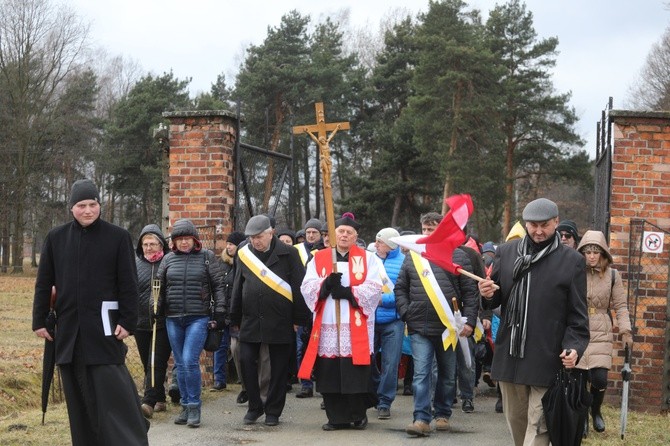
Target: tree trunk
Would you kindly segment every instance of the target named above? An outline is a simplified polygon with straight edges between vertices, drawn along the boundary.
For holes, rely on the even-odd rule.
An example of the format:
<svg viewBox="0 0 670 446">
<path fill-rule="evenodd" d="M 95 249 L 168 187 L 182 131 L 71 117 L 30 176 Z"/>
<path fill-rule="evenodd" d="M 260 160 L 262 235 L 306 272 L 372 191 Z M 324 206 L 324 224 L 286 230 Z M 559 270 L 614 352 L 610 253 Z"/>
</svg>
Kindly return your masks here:
<svg viewBox="0 0 670 446">
<path fill-rule="evenodd" d="M 505 189 L 505 197 L 503 213 L 502 232 L 502 239 L 505 239 L 511 228 L 512 210 L 513 203 L 514 185 L 515 172 L 514 171 L 514 143 L 511 137 L 508 136 L 506 152 L 506 161 L 505 176 L 506 180 Z"/>
<path fill-rule="evenodd" d="M 454 112 L 452 125 L 450 142 L 448 156 L 450 160 L 457 148 L 458 142 L 458 129 L 460 120 L 461 108 L 461 86 L 457 85 L 453 100 L 453 108 Z M 448 207 L 445 200 L 451 195 L 451 183 L 450 174 L 447 168 L 443 192 L 442 211 L 442 215 L 446 215 L 448 211 Z"/>
</svg>

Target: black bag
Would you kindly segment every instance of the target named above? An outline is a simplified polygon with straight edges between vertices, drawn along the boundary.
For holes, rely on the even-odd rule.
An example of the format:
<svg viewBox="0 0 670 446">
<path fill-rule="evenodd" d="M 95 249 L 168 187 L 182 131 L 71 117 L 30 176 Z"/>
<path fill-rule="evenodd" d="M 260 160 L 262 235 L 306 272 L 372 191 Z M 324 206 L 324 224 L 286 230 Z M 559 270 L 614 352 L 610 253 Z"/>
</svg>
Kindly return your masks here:
<svg viewBox="0 0 670 446">
<path fill-rule="evenodd" d="M 208 328 L 208 330 L 204 348 L 205 351 L 213 352 L 218 350 L 220 346 L 223 335 L 223 331 L 217 328 L 213 329 Z"/>
<path fill-rule="evenodd" d="M 204 347 L 204 351 L 213 352 L 219 349 L 223 335 L 223 331 L 219 327 L 213 328 L 210 327 L 215 324 L 208 323 L 208 331 Z M 215 314 L 214 307 L 215 305 L 213 295 L 213 290 L 211 284 L 211 279 L 209 271 L 209 260 L 206 253 L 205 258 L 206 273 L 209 285 L 210 299 L 210 322 L 215 321 L 214 312 Z"/>
</svg>

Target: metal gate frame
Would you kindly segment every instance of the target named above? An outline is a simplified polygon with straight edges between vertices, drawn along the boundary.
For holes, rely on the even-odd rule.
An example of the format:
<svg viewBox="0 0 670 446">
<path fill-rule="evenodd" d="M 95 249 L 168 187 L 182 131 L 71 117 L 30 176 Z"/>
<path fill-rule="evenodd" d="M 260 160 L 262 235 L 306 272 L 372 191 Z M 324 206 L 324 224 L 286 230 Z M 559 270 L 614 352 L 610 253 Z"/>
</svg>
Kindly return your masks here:
<svg viewBox="0 0 670 446">
<path fill-rule="evenodd" d="M 634 335 L 658 337 L 658 328 L 664 323 L 665 344 L 663 367 L 661 395 L 661 410 L 667 411 L 670 407 L 670 261 L 670 244 L 665 243 L 662 253 L 652 254 L 643 252 L 644 235 L 645 231 L 664 233 L 666 238 L 670 237 L 670 231 L 661 228 L 643 219 L 631 219 L 630 224 L 629 253 L 629 260 L 627 277 L 628 285 L 628 302 L 631 313 L 631 324 Z M 642 318 L 638 328 L 638 306 L 641 301 L 649 312 L 649 306 L 659 306 L 664 299 L 665 311 L 664 320 L 658 317 L 660 310 L 648 318 Z M 659 305 L 654 305 L 657 300 Z"/>
<path fill-rule="evenodd" d="M 612 155 L 612 124 L 609 117 L 609 113 L 613 105 L 613 98 L 610 97 L 605 109 L 602 112 L 601 120 L 597 125 L 597 142 L 595 166 L 595 195 L 593 221 L 593 229 L 603 231 L 609 244 L 611 200 Z"/>
</svg>

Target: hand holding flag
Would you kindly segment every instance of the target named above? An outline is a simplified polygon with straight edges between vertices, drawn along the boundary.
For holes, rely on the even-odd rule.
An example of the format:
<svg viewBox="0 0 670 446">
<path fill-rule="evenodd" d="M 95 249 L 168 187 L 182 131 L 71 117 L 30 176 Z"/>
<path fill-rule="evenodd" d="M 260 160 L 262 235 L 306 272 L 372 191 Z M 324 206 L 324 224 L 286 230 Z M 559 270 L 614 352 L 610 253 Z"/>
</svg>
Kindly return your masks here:
<svg viewBox="0 0 670 446">
<path fill-rule="evenodd" d="M 465 242 L 466 238 L 465 227 L 469 218 L 473 211 L 473 204 L 470 195 L 462 194 L 448 197 L 446 201 L 450 209 L 432 234 L 427 236 L 417 235 L 409 235 L 391 238 L 390 240 L 405 248 L 416 252 L 431 262 L 456 275 L 463 274 L 477 281 L 485 280 L 465 270 L 459 265 L 453 263 L 453 251 Z"/>
</svg>

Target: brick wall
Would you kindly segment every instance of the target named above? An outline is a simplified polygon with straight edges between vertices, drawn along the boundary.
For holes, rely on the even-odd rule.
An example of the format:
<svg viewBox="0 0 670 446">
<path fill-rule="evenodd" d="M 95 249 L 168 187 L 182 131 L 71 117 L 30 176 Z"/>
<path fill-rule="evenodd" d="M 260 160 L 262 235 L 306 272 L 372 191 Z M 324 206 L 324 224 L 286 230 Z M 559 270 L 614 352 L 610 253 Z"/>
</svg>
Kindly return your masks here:
<svg viewBox="0 0 670 446">
<path fill-rule="evenodd" d="M 187 217 L 197 226 L 220 226 L 221 230 L 218 236 L 222 238 L 233 230 L 235 194 L 235 175 L 234 150 L 236 135 L 236 117 L 228 111 L 194 111 L 192 112 L 167 112 L 162 115 L 170 120 L 169 133 L 169 223 L 170 229 L 176 220 Z M 224 243 L 217 243 L 217 255 L 222 250 Z"/>
<path fill-rule="evenodd" d="M 639 259 L 629 259 L 631 219 L 642 219 L 665 230 L 670 230 L 670 113 L 612 110 L 609 115 L 613 131 L 611 211 L 610 218 L 610 246 L 616 268 L 624 275 L 624 286 L 627 290 L 627 272 L 630 264 L 637 265 Z M 636 410 L 653 411 L 667 410 L 668 402 L 663 399 L 668 390 L 663 388 L 668 382 L 668 324 L 667 320 L 668 296 L 668 269 L 670 240 L 666 234 L 663 254 L 650 254 L 646 260 L 652 263 L 641 267 L 637 308 L 633 308 L 635 293 L 632 289 L 629 294 L 629 309 L 635 316 L 634 340 L 630 407 Z M 619 405 L 622 385 L 620 372 L 623 361 L 621 346 L 617 341 L 610 378 L 611 384 L 607 395 L 610 403 Z M 665 271 L 660 276 L 649 273 L 650 266 L 659 267 L 654 271 Z"/>
</svg>

